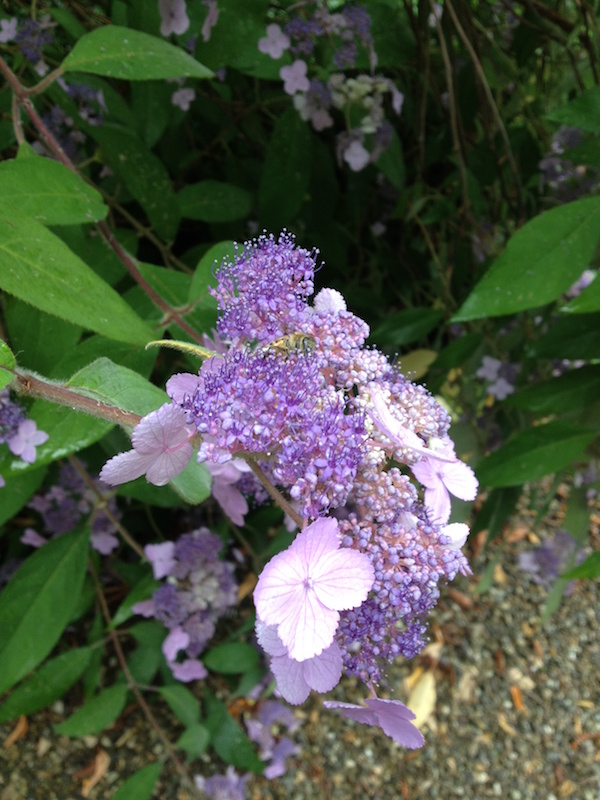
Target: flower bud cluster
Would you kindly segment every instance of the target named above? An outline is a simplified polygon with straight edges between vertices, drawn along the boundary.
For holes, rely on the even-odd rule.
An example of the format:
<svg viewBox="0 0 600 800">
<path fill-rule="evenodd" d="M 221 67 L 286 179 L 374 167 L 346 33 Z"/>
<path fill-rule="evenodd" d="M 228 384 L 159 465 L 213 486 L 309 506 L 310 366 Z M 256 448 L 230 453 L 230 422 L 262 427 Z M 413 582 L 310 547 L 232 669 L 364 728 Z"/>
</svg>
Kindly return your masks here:
<svg viewBox="0 0 600 800">
<path fill-rule="evenodd" d="M 36 457 L 36 447 L 46 442 L 49 438 L 47 433 L 38 429 L 35 421 L 29 419 L 21 407 L 10 399 L 9 389 L 3 389 L 0 393 L 0 444 L 6 443 L 13 454 L 29 464 L 35 463 Z M 4 480 L 0 475 L 0 487 L 4 486 Z"/>
</svg>

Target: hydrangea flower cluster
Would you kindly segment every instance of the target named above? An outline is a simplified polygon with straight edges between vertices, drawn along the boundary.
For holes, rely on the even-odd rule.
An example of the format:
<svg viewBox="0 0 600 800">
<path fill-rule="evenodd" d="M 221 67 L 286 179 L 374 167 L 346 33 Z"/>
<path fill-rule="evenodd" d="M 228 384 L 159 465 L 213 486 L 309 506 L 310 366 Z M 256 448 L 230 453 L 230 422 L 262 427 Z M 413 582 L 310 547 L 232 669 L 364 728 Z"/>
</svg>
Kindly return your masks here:
<svg viewBox="0 0 600 800">
<path fill-rule="evenodd" d="M 518 560 L 520 569 L 531 574 L 533 580 L 549 591 L 560 574 L 567 569 L 578 549 L 578 544 L 568 531 L 562 529 L 558 529 L 545 539 L 542 545 L 537 549 L 520 553 Z M 565 594 L 572 594 L 575 582 L 571 580 L 565 589 Z M 583 553 L 578 553 L 574 560 L 576 564 L 580 564 L 584 557 Z"/>
<path fill-rule="evenodd" d="M 245 245 L 216 271 L 217 287 L 212 290 L 219 308 L 217 335 L 229 347 L 205 361 L 197 374 L 177 374 L 168 381 L 167 391 L 173 402 L 141 422 L 133 436 L 134 450 L 111 459 L 100 474 L 109 482 L 118 483 L 160 466 L 161 483 L 181 470 L 189 455 L 176 462 L 175 456 L 199 441 L 198 459 L 209 464 L 227 464 L 238 458 L 257 465 L 272 487 L 290 498 L 303 528 L 289 548 L 272 559 L 261 573 L 254 594 L 259 642 L 268 655 L 280 694 L 291 703 L 301 703 L 312 689 L 323 692 L 335 687 L 343 671 L 356 675 L 372 687 L 384 678 L 385 664 L 400 655 L 412 657 L 424 646 L 425 618 L 438 599 L 438 583 L 470 572 L 461 550 L 469 530 L 465 524 L 449 524 L 451 496 L 473 501 L 478 486 L 471 469 L 458 459 L 448 432 L 450 417 L 426 390 L 405 378 L 379 350 L 365 348 L 368 326 L 349 311 L 339 291 L 322 289 L 310 305 L 317 255 L 297 246 L 292 236 L 284 232 L 279 238 L 263 235 Z M 141 453 L 139 443 L 142 427 L 147 440 L 155 433 L 153 452 Z M 396 707 L 399 721 L 407 722 L 410 713 L 400 702 Z M 175 433 L 168 433 L 163 416 L 177 420 Z M 401 741 L 409 747 L 414 738 L 409 734 Z M 181 626 L 177 613 L 170 624 Z"/>
<path fill-rule="evenodd" d="M 315 130 L 320 131 L 335 125 L 332 110 L 339 110 L 346 123 L 346 130 L 337 136 L 337 153 L 340 163 L 346 162 L 353 171 L 359 171 L 378 159 L 381 154 L 392 142 L 392 129 L 385 117 L 385 102 L 388 98 L 395 113 L 400 114 L 404 97 L 389 78 L 359 73 L 358 77 L 348 77 L 340 71 L 355 66 L 359 42 L 368 50 L 371 70 L 375 69 L 377 61 L 370 32 L 370 16 L 362 6 L 350 6 L 339 12 L 332 12 L 323 3 L 303 3 L 298 10 L 298 14 L 282 28 L 274 23 L 267 26 L 267 35 L 258 41 L 259 50 L 277 60 L 287 51 L 296 57 L 292 64 L 281 68 L 280 76 L 284 82 L 284 91 L 293 97 L 294 105 L 303 120 L 309 121 Z M 332 66 L 335 71 L 328 79 L 310 79 L 308 75 L 308 60 L 312 58 L 321 41 L 338 44 L 332 56 Z"/>
<path fill-rule="evenodd" d="M 20 457 L 24 461 L 31 464 L 36 461 L 36 447 L 46 442 L 49 438 L 47 433 L 38 429 L 35 421 L 28 419 L 22 408 L 11 400 L 8 388 L 0 391 L 0 444 L 6 443 L 13 455 Z M 4 480 L 0 475 L 0 487 L 4 486 Z"/>
<path fill-rule="evenodd" d="M 155 617 L 170 631 L 162 646 L 163 652 L 174 675 L 178 680 L 189 681 L 205 677 L 207 673 L 198 657 L 214 634 L 216 622 L 237 601 L 237 585 L 233 575 L 234 565 L 219 558 L 222 540 L 204 527 L 181 536 L 175 543 L 171 541 L 145 547 L 145 553 L 152 564 L 154 576 L 157 580 L 167 578 L 162 586 L 155 591 L 151 599 L 133 605 L 132 610 L 147 617 Z M 184 653 L 184 660 L 180 662 L 177 658 L 180 652 Z"/>
<path fill-rule="evenodd" d="M 98 479 L 92 481 L 100 493 L 100 497 L 85 482 L 83 478 L 72 464 L 66 463 L 61 466 L 57 483 L 46 492 L 36 494 L 27 506 L 42 517 L 44 532 L 52 538 L 73 530 L 86 518 L 90 518 L 91 532 L 90 545 L 102 555 L 110 554 L 119 544 L 116 524 L 121 516 L 114 497 L 106 497 L 102 495 L 102 487 Z M 49 541 L 32 528 L 27 528 L 21 539 L 23 543 L 37 548 Z"/>
</svg>

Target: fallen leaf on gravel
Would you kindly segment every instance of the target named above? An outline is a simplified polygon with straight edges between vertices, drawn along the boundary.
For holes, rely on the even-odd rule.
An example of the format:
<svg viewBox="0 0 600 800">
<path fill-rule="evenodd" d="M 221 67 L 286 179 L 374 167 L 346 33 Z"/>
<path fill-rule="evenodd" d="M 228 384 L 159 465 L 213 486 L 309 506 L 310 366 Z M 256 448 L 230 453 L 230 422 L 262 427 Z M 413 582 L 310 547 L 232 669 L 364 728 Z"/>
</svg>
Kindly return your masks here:
<svg viewBox="0 0 600 800">
<path fill-rule="evenodd" d="M 433 671 L 424 672 L 412 690 L 406 704 L 416 716 L 412 722 L 416 727 L 421 728 L 431 715 L 434 709 L 436 701 L 436 686 L 435 677 Z"/>
<path fill-rule="evenodd" d="M 472 599 L 467 595 L 462 592 L 451 587 L 447 588 L 447 593 L 452 600 L 463 610 L 471 610 L 474 606 Z"/>
<path fill-rule="evenodd" d="M 28 728 L 28 721 L 25 715 L 21 715 L 12 731 L 2 745 L 6 749 L 12 746 L 17 741 L 26 735 Z"/>
<path fill-rule="evenodd" d="M 535 687 L 535 682 L 530 677 L 526 675 L 517 667 L 513 667 L 509 669 L 507 674 L 510 681 L 524 691 L 532 691 Z"/>
<path fill-rule="evenodd" d="M 494 568 L 493 576 L 494 582 L 500 585 L 506 584 L 508 579 L 506 574 L 500 563 L 497 563 Z"/>
<path fill-rule="evenodd" d="M 111 761 L 110 757 L 106 751 L 101 748 L 96 755 L 93 765 L 93 770 L 91 776 L 83 780 L 81 793 L 84 798 L 87 798 L 93 788 L 101 779 L 107 771 Z"/>
</svg>

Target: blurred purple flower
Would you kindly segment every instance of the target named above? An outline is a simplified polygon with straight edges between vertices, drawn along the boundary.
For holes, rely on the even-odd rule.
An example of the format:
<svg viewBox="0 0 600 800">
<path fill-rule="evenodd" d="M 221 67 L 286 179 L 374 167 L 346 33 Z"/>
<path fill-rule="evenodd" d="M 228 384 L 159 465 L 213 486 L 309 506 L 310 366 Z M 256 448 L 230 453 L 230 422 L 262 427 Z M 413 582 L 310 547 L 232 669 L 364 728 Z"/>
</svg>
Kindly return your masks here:
<svg viewBox="0 0 600 800">
<path fill-rule="evenodd" d="M 181 35 L 186 32 L 190 25 L 190 21 L 187 15 L 186 0 L 158 0 L 158 7 L 161 19 L 160 33 L 164 36 L 168 36 L 173 33 Z"/>
<path fill-rule="evenodd" d="M 217 4 L 217 0 L 202 0 L 204 6 L 209 10 L 202 26 L 201 33 L 203 42 L 209 42 L 212 30 L 217 24 L 220 12 Z"/>
<path fill-rule="evenodd" d="M 246 785 L 251 776 L 250 772 L 242 776 L 238 776 L 233 767 L 230 765 L 224 775 L 216 775 L 209 778 L 202 776 L 195 776 L 195 783 L 197 788 L 204 793 L 209 800 L 245 800 L 246 794 Z"/>
<path fill-rule="evenodd" d="M 290 48 L 290 39 L 282 30 L 280 26 L 276 24 L 271 24 L 266 27 L 267 36 L 259 39 L 258 46 L 259 51 L 267 55 L 276 60 L 280 58 L 285 51 Z"/>
<path fill-rule="evenodd" d="M 571 560 L 578 546 L 575 540 L 567 530 L 557 529 L 554 533 L 549 535 L 540 547 L 534 550 L 520 553 L 518 560 L 520 569 L 531 574 L 534 581 L 549 590 L 555 581 L 566 568 Z M 564 591 L 568 593 L 573 591 L 574 582 L 572 580 Z M 582 560 L 584 554 L 580 554 L 577 563 Z"/>
<path fill-rule="evenodd" d="M 310 82 L 307 76 L 307 63 L 298 59 L 291 65 L 282 67 L 279 73 L 281 78 L 284 82 L 284 92 L 292 96 L 299 92 L 305 92 L 309 90 L 310 86 Z"/>
<path fill-rule="evenodd" d="M 28 419 L 20 423 L 17 432 L 7 443 L 9 448 L 13 454 L 22 458 L 22 460 L 30 464 L 35 462 L 36 458 L 36 447 L 46 442 L 49 438 L 48 434 L 43 431 L 37 430 L 37 425 L 34 420 Z"/>
<path fill-rule="evenodd" d="M 184 111 L 188 111 L 192 102 L 196 99 L 196 93 L 193 88 L 185 87 L 179 89 L 174 92 L 171 98 L 172 104 Z"/>
<path fill-rule="evenodd" d="M 10 20 L 4 19 L 0 20 L 0 43 L 6 43 L 15 39 L 17 34 L 17 26 L 18 22 L 16 17 L 12 17 Z"/>
</svg>

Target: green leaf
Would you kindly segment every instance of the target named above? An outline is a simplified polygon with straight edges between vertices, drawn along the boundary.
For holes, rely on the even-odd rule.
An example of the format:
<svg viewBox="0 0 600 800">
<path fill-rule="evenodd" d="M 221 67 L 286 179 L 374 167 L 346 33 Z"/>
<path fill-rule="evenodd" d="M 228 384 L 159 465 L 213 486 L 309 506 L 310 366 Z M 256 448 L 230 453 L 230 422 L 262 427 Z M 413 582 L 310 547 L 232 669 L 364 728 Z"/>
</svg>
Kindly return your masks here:
<svg viewBox="0 0 600 800">
<path fill-rule="evenodd" d="M 547 115 L 547 119 L 559 123 L 577 127 L 583 130 L 600 133 L 600 86 L 595 86 L 582 93 L 566 105 L 554 111 Z"/>
<path fill-rule="evenodd" d="M 39 223 L 13 211 L 5 217 L 0 207 L 0 288 L 40 309 L 72 323 L 119 341 L 142 345 L 152 338 L 152 333 L 143 322 L 112 288 L 103 281 L 56 236 Z"/>
<path fill-rule="evenodd" d="M 237 186 L 213 180 L 206 180 L 201 182 L 184 186 L 177 195 L 182 216 L 189 219 L 207 222 L 227 222 L 246 218 L 252 212 L 253 200 L 251 193 Z"/>
<path fill-rule="evenodd" d="M 11 341 L 19 343 L 20 366 L 45 375 L 49 375 L 57 361 L 67 352 L 72 352 L 81 336 L 81 328 L 65 321 L 56 316 L 39 311 L 18 298 L 7 295 L 4 302 L 4 312 Z"/>
<path fill-rule="evenodd" d="M 118 683 L 101 692 L 86 703 L 66 720 L 61 723 L 54 725 L 54 730 L 59 734 L 73 737 L 90 735 L 102 732 L 116 720 L 124 708 L 128 689 L 126 684 Z"/>
<path fill-rule="evenodd" d="M 196 697 L 184 686 L 180 684 L 174 684 L 170 686 L 159 687 L 158 691 L 163 698 L 167 703 L 175 715 L 186 728 L 197 723 L 200 718 L 200 704 Z"/>
<path fill-rule="evenodd" d="M 169 484 L 180 496 L 187 503 L 196 505 L 204 501 L 211 494 L 212 477 L 205 464 L 199 464 L 193 456 L 184 471 L 171 480 Z"/>
<path fill-rule="evenodd" d="M 3 476 L 5 480 L 5 484 L 2 488 L 2 501 L 0 504 L 0 526 L 10 519 L 24 506 L 37 490 L 43 481 L 46 474 L 46 469 L 37 464 L 33 468 L 25 473 L 11 476 L 3 468 L 0 472 Z"/>
<path fill-rule="evenodd" d="M 279 118 L 268 145 L 259 188 L 259 204 L 261 224 L 271 230 L 279 230 L 291 223 L 304 202 L 310 175 L 311 149 L 311 136 L 308 126 L 300 117 L 295 109 L 288 109 Z"/>
<path fill-rule="evenodd" d="M 200 723 L 196 723 L 186 728 L 177 741 L 177 747 L 185 751 L 191 759 L 196 758 L 202 754 L 207 748 L 210 741 L 210 734 L 206 727 Z"/>
<path fill-rule="evenodd" d="M 143 416 L 157 409 L 168 400 L 165 392 L 152 384 L 142 376 L 130 369 L 114 363 L 109 358 L 100 358 L 78 371 L 66 384 L 93 399 Z"/>
<path fill-rule="evenodd" d="M 89 663 L 92 650 L 88 646 L 71 650 L 56 657 L 45 663 L 32 677 L 25 681 L 11 693 L 9 697 L 5 699 L 0 707 L 0 723 L 16 718 L 22 714 L 27 715 L 46 707 L 63 696 L 68 689 L 80 678 Z"/>
<path fill-rule="evenodd" d="M 600 549 L 591 554 L 588 558 L 576 567 L 564 573 L 561 577 L 565 579 L 593 579 L 600 576 Z"/>
<path fill-rule="evenodd" d="M 509 397 L 505 400 L 506 405 L 542 413 L 579 412 L 586 406 L 598 401 L 600 397 L 600 366 L 587 365 L 580 368 L 571 370 L 560 376 L 527 388 Z"/>
<path fill-rule="evenodd" d="M 141 601 L 151 598 L 154 591 L 162 585 L 150 575 L 146 575 L 134 586 L 116 611 L 108 628 L 108 630 L 114 629 L 133 616 L 131 609 L 133 605 Z"/>
<path fill-rule="evenodd" d="M 434 369 L 448 370 L 460 366 L 472 356 L 473 356 L 483 341 L 483 336 L 479 333 L 472 332 L 463 335 L 451 342 L 441 350 L 433 365 Z"/>
<path fill-rule="evenodd" d="M 600 313 L 593 314 L 579 314 L 566 318 L 558 319 L 552 326 L 549 332 L 533 345 L 532 350 L 538 357 L 557 359 L 568 359 L 572 360 L 581 359 L 588 360 L 600 358 Z"/>
<path fill-rule="evenodd" d="M 401 142 L 396 132 L 394 130 L 390 146 L 385 149 L 382 154 L 375 163 L 377 167 L 386 177 L 394 187 L 400 191 L 404 188 L 406 177 L 406 170 L 404 162 Z"/>
<path fill-rule="evenodd" d="M 76 174 L 62 164 L 49 158 L 38 156 L 32 158 L 0 161 L 0 203 L 9 209 L 34 217 L 40 222 L 46 225 L 57 225 L 94 222 L 105 218 L 108 212 L 108 207 L 98 192 L 87 184 Z"/>
<path fill-rule="evenodd" d="M 505 444 L 481 461 L 475 469 L 481 486 L 498 487 L 517 486 L 529 481 L 533 481 L 563 468 L 573 461 L 581 458 L 585 449 L 596 436 L 596 432 L 585 427 L 561 421 L 554 421 L 518 433 Z"/>
<path fill-rule="evenodd" d="M 0 340 L 0 390 L 1 390 L 11 383 L 14 378 L 13 370 L 16 366 L 16 360 L 14 355 L 8 345 L 2 340 Z"/>
<path fill-rule="evenodd" d="M 556 300 L 577 280 L 588 265 L 598 241 L 600 226 L 600 197 L 591 197 L 560 206 L 543 213 L 526 223 L 509 241 L 504 252 L 500 255 L 472 292 L 456 315 L 452 318 L 452 322 L 505 315 L 540 306 Z"/>
<path fill-rule="evenodd" d="M 107 160 L 117 176 L 124 182 L 133 197 L 139 202 L 159 236 L 169 241 L 175 236 L 180 218 L 178 202 L 172 186 L 170 177 L 163 163 L 144 143 L 134 132 L 124 127 L 105 125 L 94 130 L 94 136 L 100 145 Z"/>
<path fill-rule="evenodd" d="M 86 72 L 109 77 L 130 80 L 145 80 L 186 77 L 207 78 L 212 77 L 213 73 L 180 48 L 176 47 L 161 39 L 133 29 L 111 25 L 95 29 L 88 33 L 79 40 L 62 64 L 62 71 Z"/>
<path fill-rule="evenodd" d="M 153 681 L 155 676 L 160 668 L 164 663 L 164 657 L 160 649 L 141 646 L 129 653 L 127 660 L 127 664 L 132 677 L 137 684 L 146 685 L 150 685 Z"/>
<path fill-rule="evenodd" d="M 231 262 L 234 260 L 236 252 L 236 246 L 234 242 L 229 240 L 220 242 L 214 245 L 202 256 L 195 269 L 189 291 L 188 300 L 193 301 L 199 298 L 209 298 L 214 304 L 215 300 L 208 295 L 208 286 L 214 286 L 216 283 L 214 276 L 214 270 L 222 265 L 224 260 Z"/>
<path fill-rule="evenodd" d="M 154 792 L 155 787 L 162 770 L 162 764 L 158 763 L 152 763 L 140 769 L 125 781 L 112 796 L 112 800 L 150 800 Z"/>
<path fill-rule="evenodd" d="M 370 334 L 372 339 L 383 345 L 401 346 L 421 339 L 437 326 L 443 317 L 443 312 L 429 308 L 414 308 L 395 313 L 387 317 L 385 321 Z"/>
<path fill-rule="evenodd" d="M 248 644 L 238 642 L 219 645 L 213 648 L 202 656 L 203 662 L 207 668 L 213 671 L 225 674 L 235 674 L 243 672 L 256 666 L 258 662 L 258 652 L 255 647 Z"/>
<path fill-rule="evenodd" d="M 487 529 L 486 546 L 501 534 L 506 522 L 515 509 L 522 492 L 520 487 L 510 487 L 499 489 L 494 489 L 489 494 L 475 518 L 471 533 L 475 534 Z"/>
<path fill-rule="evenodd" d="M 31 555 L 13 576 L 0 595 L 0 628 L 2 635 L 0 642 L 0 695 L 7 690 L 34 668 L 48 655 L 60 637 L 77 604 L 86 569 L 89 546 L 89 533 L 83 530 L 76 530 L 54 539 Z"/>
<path fill-rule="evenodd" d="M 237 722 L 230 716 L 225 705 L 208 690 L 205 690 L 205 701 L 208 715 L 205 719 L 205 726 L 209 730 L 213 747 L 222 760 L 240 769 L 249 770 L 258 774 L 262 773 L 264 765 L 257 755 L 251 742 Z"/>
</svg>

